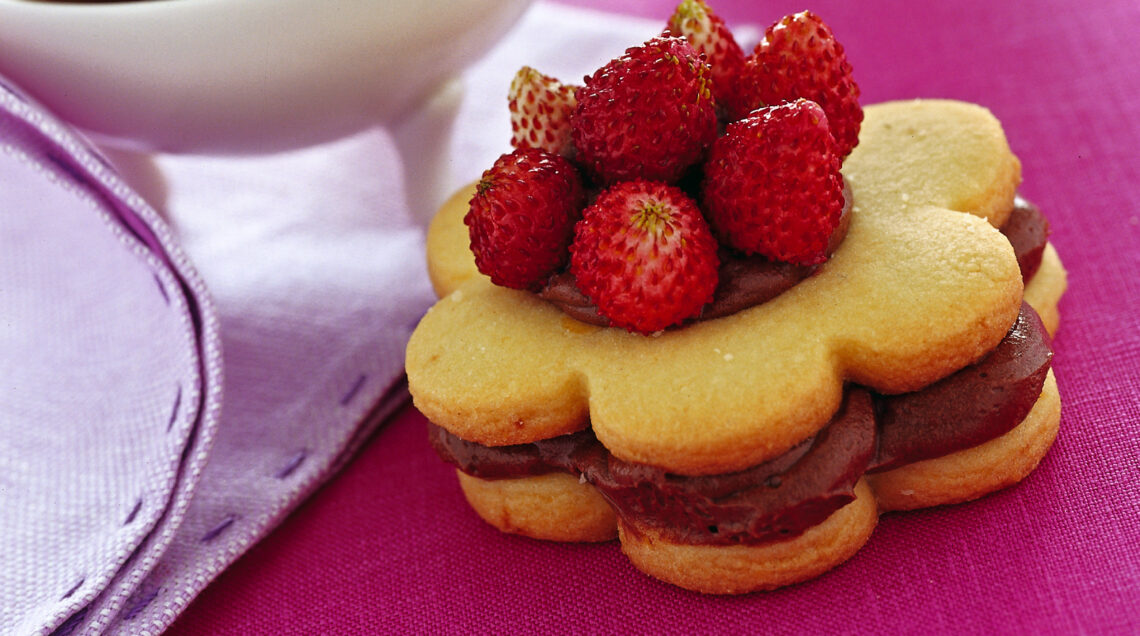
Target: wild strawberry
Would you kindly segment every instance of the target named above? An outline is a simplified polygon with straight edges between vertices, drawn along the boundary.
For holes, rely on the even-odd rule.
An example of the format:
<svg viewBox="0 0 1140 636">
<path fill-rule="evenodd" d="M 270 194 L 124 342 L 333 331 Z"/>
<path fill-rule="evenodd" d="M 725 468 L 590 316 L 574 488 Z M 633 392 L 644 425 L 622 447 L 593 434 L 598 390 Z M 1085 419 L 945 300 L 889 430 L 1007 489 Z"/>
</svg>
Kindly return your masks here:
<svg viewBox="0 0 1140 636">
<path fill-rule="evenodd" d="M 703 0 L 683 0 L 676 8 L 669 21 L 666 32 L 671 35 L 685 38 L 698 53 L 704 54 L 711 70 L 712 90 L 718 108 L 726 113 L 734 113 L 743 109 L 737 90 L 737 79 L 745 63 L 745 55 L 721 17 L 715 14 Z"/>
<path fill-rule="evenodd" d="M 722 241 L 746 253 L 759 253 L 771 259 L 805 265 L 826 261 L 829 239 L 839 223 L 844 203 L 840 165 L 826 115 L 818 104 L 803 99 L 755 111 L 747 118 L 731 124 L 710 150 L 703 185 L 703 203 L 710 223 Z"/>
<path fill-rule="evenodd" d="M 699 161 L 717 133 L 715 107 L 711 91 L 708 66 L 684 39 L 668 37 L 652 39 L 641 46 L 628 49 L 623 56 L 610 62 L 585 80 L 585 85 L 577 91 L 578 103 L 572 118 L 572 138 L 578 153 L 577 159 L 591 175 L 604 184 L 637 179 L 671 182 L 680 177 L 687 167 Z"/>
<path fill-rule="evenodd" d="M 804 98 L 817 102 L 827 115 L 841 160 L 857 145 L 863 114 L 859 101 L 860 90 L 852 75 L 852 68 L 841 45 L 835 38 L 830 28 L 815 14 L 805 11 L 784 18 L 767 29 L 765 36 L 748 59 L 740 76 L 739 90 L 744 111 L 737 111 L 737 117 L 746 116 L 749 110 Z"/>
<path fill-rule="evenodd" d="M 539 149 L 521 148 L 502 156 L 482 175 L 464 220 L 469 229 L 471 247 L 477 268 L 496 284 L 517 289 L 537 290 L 552 273 L 565 265 L 574 226 L 584 202 L 583 189 L 576 169 L 563 157 Z"/>
<path fill-rule="evenodd" d="M 573 147 L 570 138 L 570 116 L 576 105 L 575 86 L 566 85 L 528 66 L 523 66 L 512 80 L 508 95 L 512 129 L 511 145 L 515 148 L 528 147 L 541 149 L 570 158 L 573 154 Z"/>
<path fill-rule="evenodd" d="M 631 181 L 612 186 L 585 210 L 575 229 L 575 237 L 571 247 L 571 269 L 579 288 L 615 326 L 642 333 L 656 332 L 695 316 L 712 297 L 716 287 L 718 267 L 717 244 L 695 202 L 677 188 L 657 182 Z"/>
</svg>

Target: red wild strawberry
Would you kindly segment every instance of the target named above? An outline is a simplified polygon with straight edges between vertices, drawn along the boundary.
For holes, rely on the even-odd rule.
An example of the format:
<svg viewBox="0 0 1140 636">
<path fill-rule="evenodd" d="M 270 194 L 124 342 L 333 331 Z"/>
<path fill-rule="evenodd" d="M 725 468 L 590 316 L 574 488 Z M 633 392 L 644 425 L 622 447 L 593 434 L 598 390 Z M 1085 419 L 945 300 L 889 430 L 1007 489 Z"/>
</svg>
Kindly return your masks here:
<svg viewBox="0 0 1140 636">
<path fill-rule="evenodd" d="M 745 117 L 750 110 L 802 98 L 817 102 L 827 115 L 841 160 L 857 145 L 863 114 L 859 101 L 860 90 L 852 75 L 852 68 L 841 45 L 824 22 L 811 12 L 805 11 L 784 18 L 767 29 L 765 36 L 748 60 L 740 77 L 740 92 L 744 111 L 737 111 L 737 117 Z"/>
<path fill-rule="evenodd" d="M 585 80 L 585 85 L 577 91 L 578 103 L 572 118 L 572 138 L 578 153 L 578 160 L 594 178 L 605 184 L 637 179 L 671 182 L 679 178 L 687 167 L 699 161 L 717 133 L 715 107 L 711 92 L 708 66 L 685 40 L 670 37 L 652 39 L 642 46 L 628 49 L 623 56 L 610 62 Z"/>
<path fill-rule="evenodd" d="M 570 138 L 570 116 L 576 105 L 575 86 L 562 84 L 554 78 L 547 76 L 528 66 L 523 66 L 512 80 L 508 95 L 512 129 L 511 145 L 515 148 L 527 147 L 540 149 L 569 158 L 574 154 Z"/>
<path fill-rule="evenodd" d="M 657 182 L 631 181 L 616 185 L 603 192 L 584 212 L 575 229 L 575 237 L 571 247 L 571 270 L 581 291 L 597 306 L 599 312 L 615 326 L 647 334 L 662 330 L 696 315 L 712 297 L 716 287 L 718 271 L 717 244 L 695 202 L 677 188 Z"/>
<path fill-rule="evenodd" d="M 585 202 L 579 175 L 568 161 L 560 156 L 538 149 L 522 148 L 502 156 L 482 175 L 464 220 L 469 229 L 471 247 L 477 268 L 496 284 L 517 289 L 538 290 L 552 273 L 565 265 L 574 225 Z"/>
<path fill-rule="evenodd" d="M 803 99 L 755 111 L 747 118 L 731 124 L 710 150 L 702 188 L 704 207 L 713 228 L 722 241 L 744 252 L 761 254 L 771 259 L 807 265 L 826 261 L 829 241 L 840 221 L 844 200 L 840 163 L 825 113 L 816 103 Z"/>
<path fill-rule="evenodd" d="M 698 53 L 704 54 L 711 69 L 712 91 L 718 108 L 727 113 L 737 112 L 745 108 L 740 102 L 737 90 L 738 76 L 745 64 L 745 55 L 721 17 L 715 14 L 703 0 L 682 0 L 669 20 L 666 32 L 671 35 L 685 38 Z"/>
</svg>

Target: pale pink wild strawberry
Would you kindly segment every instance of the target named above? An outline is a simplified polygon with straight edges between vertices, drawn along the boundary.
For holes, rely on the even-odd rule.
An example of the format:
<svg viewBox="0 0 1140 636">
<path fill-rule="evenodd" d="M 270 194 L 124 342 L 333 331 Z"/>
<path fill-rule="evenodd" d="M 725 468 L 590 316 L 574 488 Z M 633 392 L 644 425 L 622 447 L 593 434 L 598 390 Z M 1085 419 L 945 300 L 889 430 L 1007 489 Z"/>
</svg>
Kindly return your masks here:
<svg viewBox="0 0 1140 636">
<path fill-rule="evenodd" d="M 508 104 L 511 116 L 512 134 L 511 145 L 516 148 L 537 148 L 569 158 L 573 156 L 574 151 L 570 136 L 570 117 L 577 103 L 575 96 L 576 86 L 567 85 L 528 66 L 523 66 L 512 80 L 508 96 Z"/>
</svg>

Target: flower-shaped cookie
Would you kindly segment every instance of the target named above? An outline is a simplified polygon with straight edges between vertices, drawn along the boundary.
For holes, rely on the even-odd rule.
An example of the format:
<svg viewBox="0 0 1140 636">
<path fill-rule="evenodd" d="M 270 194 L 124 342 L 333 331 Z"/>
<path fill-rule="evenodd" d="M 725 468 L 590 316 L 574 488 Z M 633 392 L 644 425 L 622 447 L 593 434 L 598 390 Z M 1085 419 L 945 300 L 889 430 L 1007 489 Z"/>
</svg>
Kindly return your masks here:
<svg viewBox="0 0 1140 636">
<path fill-rule="evenodd" d="M 517 444 L 566 434 L 591 425 L 599 440 L 617 457 L 692 476 L 740 470 L 780 454 L 824 426 L 840 404 L 844 384 L 851 381 L 887 393 L 917 390 L 979 359 L 1001 340 L 1019 312 L 1023 288 L 1018 265 L 1008 241 L 997 230 L 1011 206 L 1021 171 L 998 123 L 984 108 L 950 101 L 913 101 L 867 107 L 859 147 L 845 160 L 844 173 L 854 192 L 851 223 L 845 242 L 816 274 L 771 301 L 733 315 L 650 336 L 583 325 L 532 294 L 494 286 L 473 265 L 462 220 L 468 193 L 459 194 L 440 212 L 429 235 L 429 264 L 441 300 L 429 311 L 413 335 L 407 350 L 408 382 L 418 408 L 434 422 L 462 438 L 487 445 Z"/>
</svg>

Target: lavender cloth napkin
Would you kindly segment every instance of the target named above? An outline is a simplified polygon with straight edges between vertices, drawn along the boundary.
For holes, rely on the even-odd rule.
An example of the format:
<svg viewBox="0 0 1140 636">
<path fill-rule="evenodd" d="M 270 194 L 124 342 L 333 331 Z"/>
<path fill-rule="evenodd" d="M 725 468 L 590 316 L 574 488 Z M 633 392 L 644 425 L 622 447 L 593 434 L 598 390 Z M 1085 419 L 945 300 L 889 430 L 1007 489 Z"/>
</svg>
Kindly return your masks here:
<svg viewBox="0 0 1140 636">
<path fill-rule="evenodd" d="M 201 589 L 331 475 L 406 396 L 401 382 L 406 338 L 432 298 L 422 258 L 422 231 L 406 211 L 399 158 L 391 138 L 381 129 L 291 153 L 252 158 L 104 156 L 10 86 L 0 94 L 0 634 L 57 633 L 158 633 Z"/>
<path fill-rule="evenodd" d="M 216 427 L 220 381 L 217 323 L 203 284 L 156 215 L 84 143 L 26 97 L 0 83 L 0 601 L 0 633 L 43 633 L 64 625 L 76 625 L 96 608 L 114 613 L 167 548 L 183 517 L 206 459 Z"/>
</svg>

